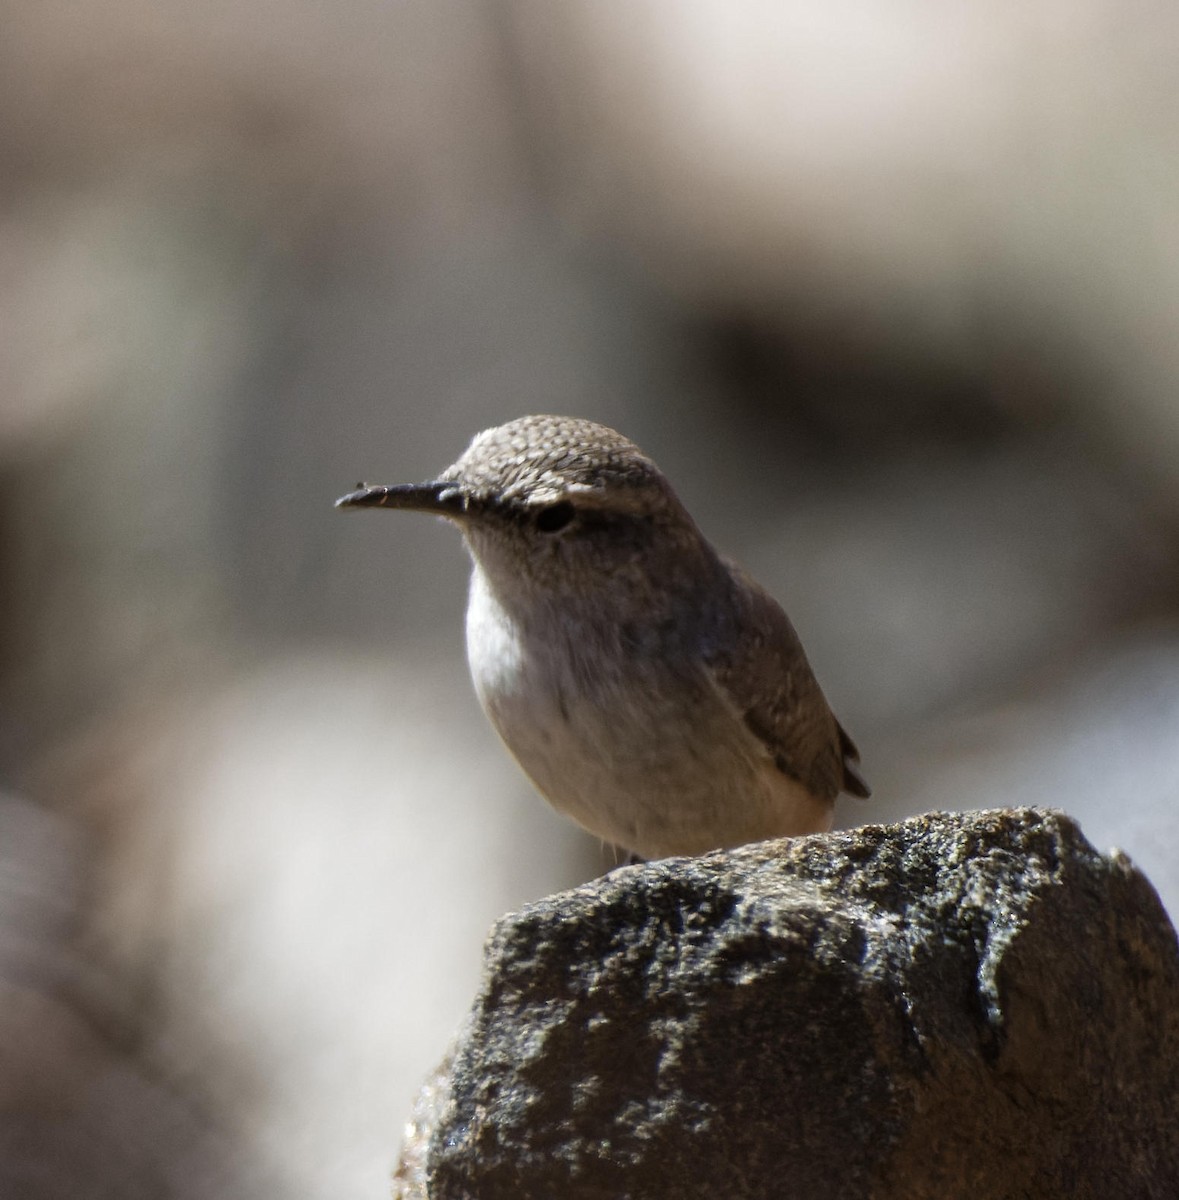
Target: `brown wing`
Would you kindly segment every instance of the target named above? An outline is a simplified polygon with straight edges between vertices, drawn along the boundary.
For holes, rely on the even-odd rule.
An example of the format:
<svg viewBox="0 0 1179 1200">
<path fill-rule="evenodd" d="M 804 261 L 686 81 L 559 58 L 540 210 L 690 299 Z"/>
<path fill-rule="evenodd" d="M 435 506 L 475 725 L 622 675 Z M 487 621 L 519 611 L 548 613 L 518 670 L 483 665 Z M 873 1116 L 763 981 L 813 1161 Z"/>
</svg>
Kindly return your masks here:
<svg viewBox="0 0 1179 1200">
<path fill-rule="evenodd" d="M 732 596 L 737 625 L 717 642 L 736 652 L 713 655 L 709 664 L 716 684 L 752 733 L 763 743 L 779 770 L 804 784 L 814 795 L 831 800 L 841 791 L 866 798 L 871 792 L 856 767 L 859 752 L 832 713 L 808 663 L 800 641 L 790 621 L 775 600 L 752 579 L 730 563 L 738 584 Z"/>
</svg>

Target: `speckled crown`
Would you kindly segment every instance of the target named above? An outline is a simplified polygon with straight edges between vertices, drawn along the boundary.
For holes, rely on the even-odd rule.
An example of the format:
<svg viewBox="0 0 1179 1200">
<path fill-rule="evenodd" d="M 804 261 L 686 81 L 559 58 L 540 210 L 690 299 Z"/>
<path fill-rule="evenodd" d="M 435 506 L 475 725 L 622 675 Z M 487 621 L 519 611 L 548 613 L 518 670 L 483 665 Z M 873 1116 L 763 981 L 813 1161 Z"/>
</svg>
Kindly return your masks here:
<svg viewBox="0 0 1179 1200">
<path fill-rule="evenodd" d="M 464 454 L 440 477 L 464 484 L 474 495 L 493 493 L 506 497 L 538 492 L 601 491 L 648 486 L 657 483 L 667 486 L 658 468 L 633 442 L 608 427 L 584 419 L 534 414 L 479 433 Z"/>
</svg>

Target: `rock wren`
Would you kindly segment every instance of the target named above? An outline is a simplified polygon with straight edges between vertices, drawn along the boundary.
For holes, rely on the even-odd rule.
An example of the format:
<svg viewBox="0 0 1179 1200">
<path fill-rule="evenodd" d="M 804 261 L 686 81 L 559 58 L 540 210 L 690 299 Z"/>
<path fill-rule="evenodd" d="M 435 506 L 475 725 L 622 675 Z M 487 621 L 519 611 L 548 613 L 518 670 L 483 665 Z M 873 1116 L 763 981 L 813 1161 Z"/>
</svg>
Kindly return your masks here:
<svg viewBox="0 0 1179 1200">
<path fill-rule="evenodd" d="M 520 765 L 549 803 L 601 838 L 645 858 L 698 853 L 772 837 L 828 830 L 838 792 L 868 797 L 855 746 L 832 713 L 785 613 L 767 592 L 710 546 L 655 463 L 627 438 L 590 420 L 531 415 L 479 434 L 459 460 L 434 480 L 419 484 L 361 487 L 337 501 L 338 508 L 386 507 L 435 513 L 459 525 L 474 563 L 465 628 L 467 653 L 474 684 L 485 712 Z"/>
</svg>

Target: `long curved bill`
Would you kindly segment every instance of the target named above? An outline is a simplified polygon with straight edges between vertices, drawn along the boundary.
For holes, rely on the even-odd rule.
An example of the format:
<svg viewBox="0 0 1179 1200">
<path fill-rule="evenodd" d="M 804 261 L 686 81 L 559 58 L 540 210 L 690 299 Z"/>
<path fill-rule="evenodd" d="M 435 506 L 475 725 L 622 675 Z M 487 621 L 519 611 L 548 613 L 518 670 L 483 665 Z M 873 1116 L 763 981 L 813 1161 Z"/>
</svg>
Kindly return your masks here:
<svg viewBox="0 0 1179 1200">
<path fill-rule="evenodd" d="M 380 507 L 424 512 L 453 517 L 467 511 L 467 498 L 462 489 L 452 481 L 439 480 L 415 484 L 393 485 L 365 485 L 337 499 L 334 506 L 341 509 Z"/>
</svg>

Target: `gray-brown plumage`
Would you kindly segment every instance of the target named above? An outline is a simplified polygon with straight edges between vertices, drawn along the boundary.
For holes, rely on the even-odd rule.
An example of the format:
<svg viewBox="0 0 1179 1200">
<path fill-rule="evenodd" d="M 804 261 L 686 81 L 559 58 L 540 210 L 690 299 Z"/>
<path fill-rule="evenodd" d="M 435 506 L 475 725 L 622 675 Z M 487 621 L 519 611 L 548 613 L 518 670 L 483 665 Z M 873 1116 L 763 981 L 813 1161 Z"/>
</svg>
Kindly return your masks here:
<svg viewBox="0 0 1179 1200">
<path fill-rule="evenodd" d="M 866 797 L 855 747 L 831 712 L 786 614 L 758 584 L 712 549 L 653 462 L 621 434 L 586 420 L 535 415 L 486 431 L 436 480 L 417 485 L 364 487 L 337 502 L 343 507 L 378 506 L 432 511 L 460 525 L 474 562 L 467 618 L 467 653 L 479 698 L 505 743 L 547 799 L 597 835 L 647 858 L 686 853 L 829 828 L 833 802 L 840 790 Z"/>
</svg>

